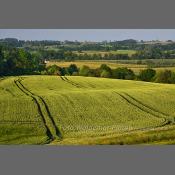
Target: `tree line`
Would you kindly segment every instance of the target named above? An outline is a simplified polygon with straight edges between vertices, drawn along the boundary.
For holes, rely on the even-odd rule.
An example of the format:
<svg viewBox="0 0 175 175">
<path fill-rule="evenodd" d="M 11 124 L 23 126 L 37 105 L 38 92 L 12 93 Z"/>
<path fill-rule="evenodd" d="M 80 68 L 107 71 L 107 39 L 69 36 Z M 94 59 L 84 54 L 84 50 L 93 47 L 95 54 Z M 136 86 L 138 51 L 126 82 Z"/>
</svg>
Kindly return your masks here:
<svg viewBox="0 0 175 175">
<path fill-rule="evenodd" d="M 71 51 L 67 51 L 61 50 L 57 51 L 53 50 L 39 50 L 37 53 L 40 58 L 50 60 L 63 60 L 67 61 L 82 60 L 125 60 L 130 59 L 130 55 L 129 57 L 128 54 L 118 54 L 106 53 L 103 55 L 99 53 L 90 54 L 84 53 L 80 51 L 79 53 L 75 53 Z"/>
<path fill-rule="evenodd" d="M 0 39 L 0 44 L 3 45 L 14 47 L 21 47 L 30 49 L 34 48 L 36 49 L 48 47 L 54 47 L 58 49 L 61 49 L 65 51 L 91 51 L 89 50 L 98 51 L 107 51 L 126 50 L 134 50 L 139 51 L 147 49 L 154 48 L 154 50 L 169 51 L 175 50 L 175 42 L 171 41 L 166 42 L 168 43 L 158 42 L 153 42 L 148 44 L 147 42 L 134 40 L 135 39 L 130 39 L 119 41 L 108 41 L 96 42 L 92 42 L 82 41 L 84 42 L 76 41 L 67 41 L 69 40 L 61 41 L 55 41 L 49 40 L 35 41 L 29 40 L 25 41 L 23 40 L 19 40 L 15 38 L 7 38 L 3 39 Z"/>
<path fill-rule="evenodd" d="M 76 75 L 83 76 L 111 78 L 130 80 L 137 80 L 154 82 L 167 83 L 175 83 L 175 73 L 169 70 L 165 70 L 161 72 L 156 73 L 156 71 L 150 68 L 149 69 L 141 70 L 139 74 L 137 76 L 132 70 L 125 67 L 120 67 L 115 69 L 111 69 L 110 67 L 105 64 L 102 64 L 99 68 L 95 69 L 92 69 L 87 66 L 83 66 L 79 68 L 74 64 L 72 64 L 68 67 L 60 67 L 56 65 L 48 66 L 47 68 L 42 59 L 36 54 L 32 54 L 29 52 L 23 49 L 4 47 L 0 46 L 0 76 L 13 75 L 22 75 L 27 74 L 25 75 L 35 74 L 58 75 L 65 76 L 63 75 L 78 76 Z"/>
<path fill-rule="evenodd" d="M 52 65 L 47 67 L 46 70 L 42 71 L 41 74 L 46 75 L 56 75 L 63 76 L 67 75 L 72 76 L 79 76 L 96 77 L 111 78 L 116 79 L 133 80 L 137 80 L 151 82 L 161 83 L 165 83 L 174 84 L 175 82 L 175 72 L 173 72 L 170 70 L 166 70 L 158 72 L 157 72 L 153 69 L 150 68 L 146 69 L 140 71 L 138 75 L 135 74 L 134 71 L 126 67 L 119 67 L 115 69 L 111 69 L 110 67 L 105 64 L 102 64 L 99 68 L 93 69 L 85 65 L 80 68 L 77 67 L 76 64 L 72 64 L 68 67 L 60 67 L 56 65 Z"/>
<path fill-rule="evenodd" d="M 43 64 L 41 59 L 36 55 L 26 51 L 23 49 L 21 49 L 5 47 L 0 46 L 0 76 L 10 75 L 14 75 L 33 74 L 38 74 L 43 70 L 45 69 L 45 65 Z"/>
<path fill-rule="evenodd" d="M 41 59 L 54 60 L 63 60 L 67 61 L 82 60 L 135 60 L 154 59 L 171 59 L 175 58 L 175 51 L 168 51 L 164 52 L 158 49 L 153 49 L 155 48 L 147 49 L 146 47 L 146 49 L 139 51 L 138 51 L 134 54 L 131 55 L 127 54 L 114 54 L 109 52 L 105 52 L 105 54 L 98 53 L 90 54 L 84 53 L 81 51 L 80 51 L 77 53 L 71 51 L 59 50 L 47 50 L 41 49 L 36 52 L 39 58 L 40 57 Z"/>
<path fill-rule="evenodd" d="M 93 42 L 89 42 L 67 41 L 49 41 L 45 40 L 41 41 L 26 41 L 20 40 L 13 38 L 7 38 L 5 39 L 0 39 L 0 46 L 4 47 L 9 48 L 23 49 L 31 54 L 35 53 L 40 59 L 45 60 L 43 59 L 51 60 L 53 59 L 70 61 L 77 60 L 133 60 L 156 59 L 171 59 L 175 58 L 175 42 L 168 42 L 168 44 L 163 44 L 159 43 L 155 44 L 147 44 L 142 41 L 139 42 L 135 40 L 130 39 L 121 41 L 113 41 Z M 116 54 L 109 52 L 112 51 L 116 51 L 118 50 L 134 50 L 137 52 L 134 54 L 120 54 L 116 53 Z M 83 51 L 97 51 L 97 53 L 91 54 L 84 53 Z M 100 51 L 107 52 L 104 54 L 99 54 Z"/>
</svg>

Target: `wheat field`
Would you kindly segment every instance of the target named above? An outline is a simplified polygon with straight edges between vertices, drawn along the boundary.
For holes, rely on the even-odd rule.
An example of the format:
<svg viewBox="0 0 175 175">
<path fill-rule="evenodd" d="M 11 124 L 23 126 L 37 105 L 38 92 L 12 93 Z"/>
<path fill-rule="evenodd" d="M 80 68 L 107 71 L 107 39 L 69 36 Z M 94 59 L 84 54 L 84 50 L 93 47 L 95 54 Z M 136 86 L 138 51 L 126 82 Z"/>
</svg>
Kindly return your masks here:
<svg viewBox="0 0 175 175">
<path fill-rule="evenodd" d="M 73 76 L 48 76 L 34 75 L 33 76 L 7 77 L 0 80 L 0 144 L 131 144 L 142 143 L 146 144 L 150 143 L 155 144 L 169 144 L 174 143 L 174 139 L 175 95 L 175 85 L 143 82 L 139 81 L 85 77 Z"/>
</svg>

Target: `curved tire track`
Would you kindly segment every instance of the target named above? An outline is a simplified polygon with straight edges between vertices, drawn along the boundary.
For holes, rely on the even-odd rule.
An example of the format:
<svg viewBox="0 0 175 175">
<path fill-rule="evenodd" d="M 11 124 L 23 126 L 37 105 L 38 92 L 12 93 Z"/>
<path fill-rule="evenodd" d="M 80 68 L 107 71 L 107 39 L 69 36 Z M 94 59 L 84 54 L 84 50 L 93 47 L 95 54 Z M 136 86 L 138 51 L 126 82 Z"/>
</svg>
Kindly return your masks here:
<svg viewBox="0 0 175 175">
<path fill-rule="evenodd" d="M 149 126 L 141 128 L 131 129 L 133 130 L 126 131 L 127 134 L 127 132 L 142 131 L 149 131 L 150 129 L 154 129 L 160 127 L 162 127 L 171 123 L 171 121 L 166 118 L 171 116 L 165 115 L 165 114 L 155 110 L 152 108 L 143 104 L 142 104 L 128 96 L 125 93 L 121 94 L 117 92 L 113 92 L 117 94 L 131 105 L 134 106 L 139 109 L 145 112 L 150 114 L 154 117 L 161 119 L 160 118 L 164 119 L 163 120 L 160 124 L 161 125 L 153 126 L 155 127 Z M 77 87 L 77 85 L 72 83 L 67 77 L 60 76 L 61 79 L 66 82 L 71 84 L 72 85 Z M 134 104 L 133 102 L 134 100 Z"/>
<path fill-rule="evenodd" d="M 56 139 L 62 139 L 62 137 L 61 133 L 58 128 L 57 128 L 55 123 L 52 117 L 48 107 L 46 103 L 42 97 L 38 96 L 31 92 L 22 84 L 20 79 L 16 80 L 14 80 L 14 82 L 19 89 L 25 94 L 33 99 L 33 100 L 37 106 L 39 115 L 40 115 L 46 129 L 46 133 L 49 139 L 48 144 Z M 42 107 L 43 105 L 43 109 Z"/>
<path fill-rule="evenodd" d="M 124 93 L 124 94 L 138 103 L 143 106 L 150 109 L 151 110 L 162 115 L 166 117 L 172 117 L 168 114 L 166 114 L 151 107 L 143 103 L 137 99 L 127 93 Z"/>
<path fill-rule="evenodd" d="M 65 76 L 60 76 L 61 79 L 66 82 L 72 85 L 73 86 L 77 87 L 78 88 L 83 88 L 83 86 L 70 80 Z"/>
<path fill-rule="evenodd" d="M 113 93 L 119 94 L 118 95 L 130 104 L 147 113 L 150 114 L 155 117 L 160 119 L 161 117 L 163 120 L 163 121 L 161 125 L 159 126 L 164 126 L 169 124 L 172 122 L 166 118 L 168 117 L 164 115 L 165 114 L 160 113 L 157 111 L 147 106 L 142 104 L 143 103 L 140 103 L 129 96 L 116 92 Z M 134 101 L 135 103 L 132 102 Z"/>
</svg>

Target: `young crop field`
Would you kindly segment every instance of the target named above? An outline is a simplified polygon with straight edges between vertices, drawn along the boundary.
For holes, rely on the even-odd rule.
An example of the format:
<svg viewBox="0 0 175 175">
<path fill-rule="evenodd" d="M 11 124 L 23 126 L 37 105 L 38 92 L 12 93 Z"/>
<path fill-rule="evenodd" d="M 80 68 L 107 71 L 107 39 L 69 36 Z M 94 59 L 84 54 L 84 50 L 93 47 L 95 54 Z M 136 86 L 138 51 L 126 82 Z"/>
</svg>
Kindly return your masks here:
<svg viewBox="0 0 175 175">
<path fill-rule="evenodd" d="M 32 99 L 25 94 L 19 89 L 15 83 L 16 78 L 10 77 L 12 78 L 8 78 L 2 79 L 0 81 L 0 144 L 20 144 L 24 143 L 28 144 L 31 143 L 36 144 L 40 144 L 44 143 L 48 141 L 47 135 L 45 135 L 46 129 L 43 124 L 38 112 L 37 107 L 37 106 Z"/>
<path fill-rule="evenodd" d="M 32 76 L 8 77 L 0 79 L 0 144 L 135 144 L 139 143 L 150 144 L 170 144 L 175 143 L 175 127 L 174 123 L 175 113 L 175 85 L 152 83 L 137 81 L 86 77 L 72 76 L 48 76 L 34 75 Z"/>
</svg>

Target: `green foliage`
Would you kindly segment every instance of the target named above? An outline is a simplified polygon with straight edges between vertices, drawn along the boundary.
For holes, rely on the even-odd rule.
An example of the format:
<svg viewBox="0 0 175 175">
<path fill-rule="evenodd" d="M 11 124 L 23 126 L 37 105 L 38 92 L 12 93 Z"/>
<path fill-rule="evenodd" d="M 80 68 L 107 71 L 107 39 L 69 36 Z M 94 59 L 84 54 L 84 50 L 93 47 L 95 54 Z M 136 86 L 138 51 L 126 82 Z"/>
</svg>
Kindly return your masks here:
<svg viewBox="0 0 175 175">
<path fill-rule="evenodd" d="M 103 71 L 103 70 L 110 71 L 111 71 L 111 68 L 105 64 L 102 64 L 99 69 Z"/>
<path fill-rule="evenodd" d="M 76 65 L 75 64 L 71 64 L 67 69 L 68 74 L 71 75 L 74 73 L 75 75 L 78 71 L 78 69 Z"/>
<path fill-rule="evenodd" d="M 156 80 L 155 81 L 159 83 L 172 83 L 172 72 L 169 70 L 163 70 L 165 71 L 160 71 L 156 76 Z M 174 78 L 174 73 L 173 76 Z"/>
<path fill-rule="evenodd" d="M 175 72 L 172 72 L 171 75 L 170 82 L 174 84 L 175 84 Z"/>
<path fill-rule="evenodd" d="M 41 64 L 41 60 L 37 57 L 22 49 L 12 48 L 8 48 L 2 49 L 1 47 L 0 52 L 0 75 L 13 75 L 32 74 L 36 74 L 36 72 L 39 72 L 45 69 L 45 65 L 43 64 Z"/>
<path fill-rule="evenodd" d="M 109 71 L 105 70 L 103 70 L 100 75 L 102 77 L 106 78 L 110 78 L 111 77 L 111 73 Z"/>
<path fill-rule="evenodd" d="M 156 71 L 152 69 L 144 69 L 146 70 L 141 70 L 138 76 L 139 79 L 143 81 L 152 81 L 154 76 L 156 75 Z"/>
<path fill-rule="evenodd" d="M 49 66 L 47 67 L 47 71 L 48 75 L 61 75 L 61 68 L 60 67 L 56 65 L 51 65 L 53 66 Z"/>
<path fill-rule="evenodd" d="M 132 70 L 125 67 L 123 68 L 117 68 L 113 70 L 113 77 L 119 79 L 126 79 L 131 80 L 135 78 L 135 75 L 133 71 Z"/>
<path fill-rule="evenodd" d="M 44 74 L 53 75 L 57 75 L 64 76 L 67 72 L 65 68 L 60 67 L 56 65 L 50 65 L 52 66 L 48 66 L 46 70 L 46 71 L 41 72 Z"/>
<path fill-rule="evenodd" d="M 102 64 L 99 69 L 100 75 L 100 77 L 109 78 L 111 78 L 112 74 L 112 71 L 110 67 L 105 64 Z"/>
<path fill-rule="evenodd" d="M 80 68 L 79 75 L 82 76 L 90 76 L 91 75 L 91 71 L 89 67 L 87 66 L 83 66 Z"/>
</svg>

